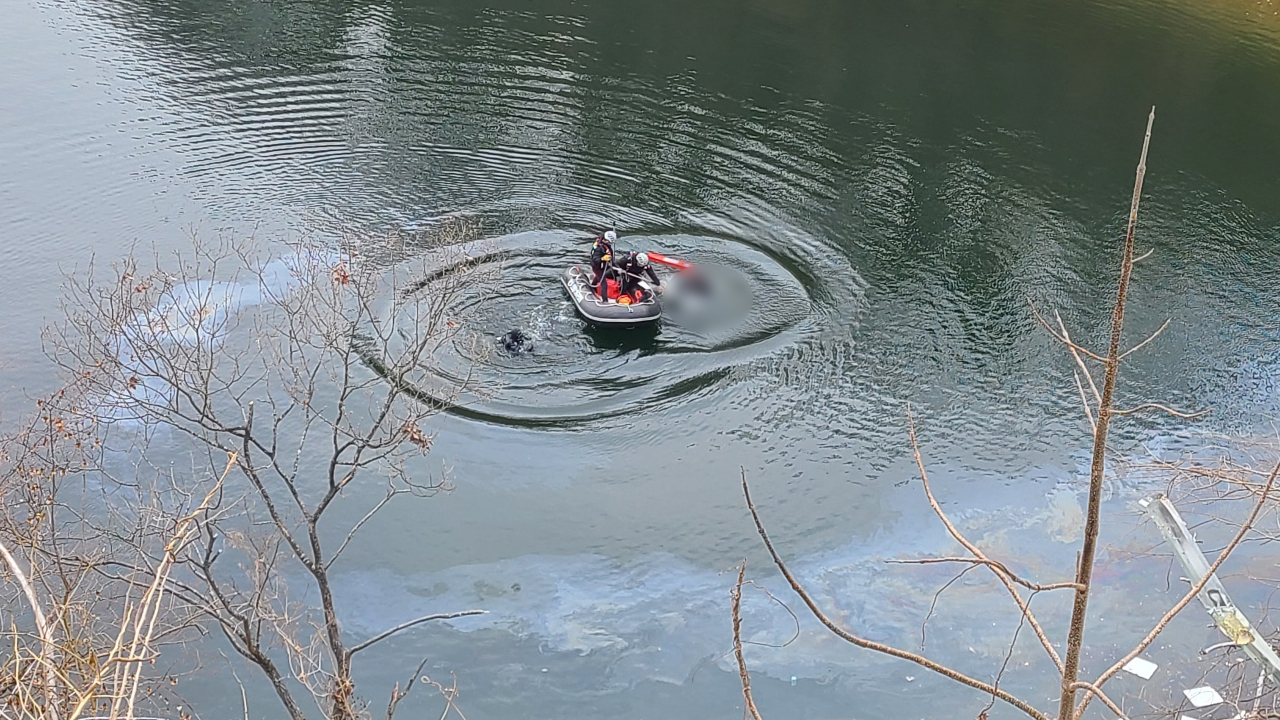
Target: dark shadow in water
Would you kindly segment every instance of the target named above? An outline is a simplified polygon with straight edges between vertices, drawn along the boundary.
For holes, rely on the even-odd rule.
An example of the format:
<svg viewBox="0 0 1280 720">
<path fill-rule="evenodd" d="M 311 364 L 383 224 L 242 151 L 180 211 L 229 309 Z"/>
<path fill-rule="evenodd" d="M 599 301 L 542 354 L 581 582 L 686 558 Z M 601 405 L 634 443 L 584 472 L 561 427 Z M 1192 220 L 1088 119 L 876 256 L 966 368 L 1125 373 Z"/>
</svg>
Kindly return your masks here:
<svg viewBox="0 0 1280 720">
<path fill-rule="evenodd" d="M 628 328 L 606 327 L 597 326 L 584 322 L 583 330 L 593 349 L 621 353 L 638 353 L 642 356 L 656 354 L 658 347 L 658 337 L 661 331 L 661 320 Z"/>
</svg>

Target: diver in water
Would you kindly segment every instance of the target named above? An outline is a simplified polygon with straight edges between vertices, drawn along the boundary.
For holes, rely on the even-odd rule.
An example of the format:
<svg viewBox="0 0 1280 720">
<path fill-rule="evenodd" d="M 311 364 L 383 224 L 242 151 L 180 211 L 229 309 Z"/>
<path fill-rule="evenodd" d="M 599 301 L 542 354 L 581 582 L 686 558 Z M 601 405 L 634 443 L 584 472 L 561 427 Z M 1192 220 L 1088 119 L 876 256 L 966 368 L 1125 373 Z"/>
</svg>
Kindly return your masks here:
<svg viewBox="0 0 1280 720">
<path fill-rule="evenodd" d="M 603 299 L 607 298 L 605 282 L 606 270 L 609 266 L 613 258 L 613 244 L 617 238 L 616 231 L 608 230 L 601 236 L 596 237 L 593 242 L 591 257 L 592 274 L 591 287 L 596 289 L 599 297 Z"/>
<path fill-rule="evenodd" d="M 647 276 L 656 290 L 660 294 L 663 290 L 662 284 L 650 263 L 647 253 L 631 251 L 617 257 L 612 264 L 620 284 L 620 296 L 630 296 L 638 302 L 645 302 L 653 295 L 640 282 L 643 277 Z"/>
<path fill-rule="evenodd" d="M 533 339 L 521 330 L 517 328 L 511 330 L 500 338 L 499 342 L 509 355 L 518 355 L 531 353 L 533 349 Z"/>
</svg>

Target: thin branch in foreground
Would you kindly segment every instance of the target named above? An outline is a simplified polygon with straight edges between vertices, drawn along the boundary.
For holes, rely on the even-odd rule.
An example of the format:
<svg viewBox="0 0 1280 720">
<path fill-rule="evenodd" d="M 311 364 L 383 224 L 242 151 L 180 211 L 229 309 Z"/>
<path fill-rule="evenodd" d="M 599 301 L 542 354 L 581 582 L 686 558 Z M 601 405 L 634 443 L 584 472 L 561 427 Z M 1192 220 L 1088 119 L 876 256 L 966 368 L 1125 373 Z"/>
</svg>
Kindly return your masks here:
<svg viewBox="0 0 1280 720">
<path fill-rule="evenodd" d="M 946 515 L 933 494 L 915 432 L 914 420 L 909 405 L 907 409 L 909 435 L 915 458 L 927 499 L 932 509 L 954 539 L 962 545 L 976 558 L 989 567 L 1004 586 L 1023 615 L 1027 616 L 1027 620 L 1040 643 L 1053 662 L 1055 667 L 1061 671 L 1063 664 L 1052 643 L 1014 585 L 1013 574 L 1002 564 L 990 560 L 981 549 L 964 537 Z"/>
<path fill-rule="evenodd" d="M 1025 614 L 1020 618 L 1019 623 L 1011 639 L 1005 656 L 993 682 L 993 686 L 998 687 L 1005 673 L 1014 652 L 1018 638 L 1026 621 L 1029 616 Z M 993 695 L 986 706 L 981 710 L 978 717 L 983 718 L 987 717 L 988 713 L 993 707 L 997 698 Z M 1028 600 L 1028 606 L 1034 598 L 1035 593 Z"/>
<path fill-rule="evenodd" d="M 428 677 L 423 677 L 421 682 L 434 686 L 442 695 L 446 700 L 446 706 L 444 711 L 441 716 L 440 720 L 445 720 L 449 715 L 451 711 L 456 713 L 462 720 L 466 720 L 466 716 L 462 712 L 456 705 L 456 699 L 459 693 L 455 676 L 449 688 L 447 688 L 441 683 L 433 680 Z"/>
<path fill-rule="evenodd" d="M 1012 573 L 1004 564 L 998 561 L 981 558 L 944 557 L 940 558 L 924 558 L 904 560 L 885 560 L 886 564 L 930 564 L 958 562 L 963 563 L 969 563 L 975 566 L 983 565 L 991 567 L 995 571 L 1007 574 L 1010 580 L 1035 592 L 1062 589 L 1079 589 L 1078 585 L 1073 582 L 1063 582 L 1047 584 L 1036 584 L 1021 578 Z"/>
<path fill-rule="evenodd" d="M 815 617 L 836 636 L 856 646 L 911 662 L 987 694 L 992 694 L 1036 720 L 1050 720 L 1049 717 L 1025 701 L 1005 691 L 920 655 L 857 636 L 841 627 L 823 612 L 797 579 L 778 553 L 767 533 L 751 498 L 744 469 L 742 475 L 742 487 L 745 499 L 759 534 L 775 564 L 789 584 Z"/>
<path fill-rule="evenodd" d="M 1089 404 L 1085 395 L 1083 385 L 1080 380 L 1080 374 L 1078 371 L 1073 373 L 1074 378 L 1079 392 L 1085 414 L 1089 422 L 1091 429 L 1091 433 L 1096 433 L 1097 424 Z"/>
<path fill-rule="evenodd" d="M 401 624 L 385 631 L 349 649 L 346 654 L 348 659 L 356 653 L 394 634 L 420 624 L 432 621 L 487 614 L 487 610 L 467 610 L 457 612 L 427 615 Z"/>
<path fill-rule="evenodd" d="M 1097 697 L 1113 712 L 1122 720 L 1128 720 L 1127 716 L 1119 706 L 1112 700 L 1098 687 L 1090 683 L 1081 681 L 1077 681 L 1072 685 L 1076 689 L 1083 689 L 1089 692 L 1091 697 Z"/>
<path fill-rule="evenodd" d="M 410 693 L 429 659 L 424 657 L 413 673 L 406 682 L 403 691 L 398 684 L 392 689 L 386 713 L 386 720 L 393 720 L 394 715 L 400 702 Z"/>
<path fill-rule="evenodd" d="M 1101 395 L 1091 373 L 1081 357 L 1076 344 L 1071 339 L 1065 324 L 1059 313 L 1055 309 L 1055 317 L 1058 323 L 1062 338 L 1064 338 L 1068 347 L 1071 351 L 1072 355 L 1080 369 L 1084 374 L 1094 395 L 1095 402 L 1101 405 Z"/>
<path fill-rule="evenodd" d="M 1153 333 L 1145 339 L 1133 347 L 1128 350 L 1123 352 L 1118 358 L 1122 360 L 1129 355 L 1132 354 L 1156 339 L 1171 323 L 1171 319 L 1166 319 L 1166 321 Z M 1135 258 L 1134 262 L 1138 261 Z"/>
<path fill-rule="evenodd" d="M 1083 647 L 1088 605 L 1101 519 L 1100 507 L 1102 498 L 1108 435 L 1114 404 L 1114 395 L 1120 363 L 1120 346 L 1134 255 L 1134 238 L 1155 112 L 1154 105 L 1149 116 L 1135 179 L 1113 311 L 1103 384 L 1098 407 L 1098 421 L 1094 434 L 1083 539 L 1079 553 L 1075 579 L 1083 588 L 1076 591 L 1068 630 L 1065 662 L 1063 666 L 1062 687 L 1057 716 L 1062 720 L 1075 716 L 1075 688 L 1073 684 L 1078 680 L 1080 659 Z"/>
<path fill-rule="evenodd" d="M 779 644 L 756 641 L 746 641 L 745 644 L 769 648 L 784 648 L 792 644 L 799 638 L 801 630 L 799 619 L 795 612 L 785 603 L 766 588 L 758 584 L 754 581 L 747 581 L 743 584 L 749 585 L 760 591 L 789 614 L 792 619 L 795 626 L 792 637 L 785 642 Z"/>
<path fill-rule="evenodd" d="M 1190 413 L 1178 411 L 1157 403 L 1144 403 L 1132 408 L 1120 410 L 1113 409 L 1111 414 L 1120 416 L 1133 414 L 1145 410 L 1157 410 L 1162 411 L 1176 417 L 1184 419 L 1193 419 L 1208 414 L 1209 410 L 1203 410 Z"/>
<path fill-rule="evenodd" d="M 740 609 L 742 588 L 744 580 L 745 568 L 746 564 L 744 560 L 740 565 L 736 585 L 731 593 L 732 605 L 733 645 L 738 665 L 746 709 L 754 720 L 763 720 L 757 709 L 751 692 L 750 681 L 742 650 Z"/>
<path fill-rule="evenodd" d="M 1028 303 L 1035 318 L 1044 329 L 1055 339 L 1072 349 L 1098 362 L 1106 362 L 1104 358 L 1083 347 L 1073 342 L 1065 333 L 1061 334 L 1054 330 L 1041 315 L 1029 298 Z"/>
<path fill-rule="evenodd" d="M 927 624 L 933 615 L 938 601 L 941 596 L 951 585 L 960 580 L 969 572 L 978 566 L 975 563 L 964 569 L 941 587 L 934 594 L 929 608 L 924 619 L 921 624 L 921 634 L 920 651 L 924 652 L 926 648 L 926 634 Z"/>
<path fill-rule="evenodd" d="M 57 674 L 54 663 L 50 657 L 56 646 L 46 616 L 30 583 L 26 574 L 5 545 L 0 541 L 0 553 L 8 567 L 10 572 L 22 590 L 30 605 L 41 642 L 41 651 L 35 662 L 44 667 L 45 681 L 45 714 L 52 720 L 57 720 Z M 19 656 L 15 651 L 14 656 Z"/>
</svg>

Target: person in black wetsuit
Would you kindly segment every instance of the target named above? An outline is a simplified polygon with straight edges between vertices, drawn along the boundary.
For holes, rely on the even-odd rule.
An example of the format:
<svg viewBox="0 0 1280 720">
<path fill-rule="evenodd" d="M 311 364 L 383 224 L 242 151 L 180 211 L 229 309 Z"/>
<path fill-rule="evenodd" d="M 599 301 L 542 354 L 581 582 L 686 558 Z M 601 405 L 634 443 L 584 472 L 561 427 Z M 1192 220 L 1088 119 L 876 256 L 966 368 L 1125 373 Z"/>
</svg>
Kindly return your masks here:
<svg viewBox="0 0 1280 720">
<path fill-rule="evenodd" d="M 661 282 L 650 264 L 647 253 L 632 251 L 616 257 L 612 264 L 620 283 L 620 295 L 630 295 L 638 302 L 645 302 L 651 297 L 651 293 L 640 284 L 641 278 L 647 276 L 659 294 L 663 289 Z"/>
<path fill-rule="evenodd" d="M 617 239 L 616 231 L 610 230 L 594 239 L 592 248 L 591 259 L 592 272 L 591 287 L 596 290 L 600 298 L 606 298 L 605 278 L 607 269 L 613 260 L 613 244 Z"/>
</svg>

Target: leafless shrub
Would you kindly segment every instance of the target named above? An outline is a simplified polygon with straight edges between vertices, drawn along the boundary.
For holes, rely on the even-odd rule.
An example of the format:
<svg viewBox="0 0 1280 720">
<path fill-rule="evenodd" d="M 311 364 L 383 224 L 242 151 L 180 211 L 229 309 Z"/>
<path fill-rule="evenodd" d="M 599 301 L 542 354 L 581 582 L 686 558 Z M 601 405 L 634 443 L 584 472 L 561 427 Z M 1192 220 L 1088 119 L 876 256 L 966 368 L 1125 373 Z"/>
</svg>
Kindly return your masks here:
<svg viewBox="0 0 1280 720">
<path fill-rule="evenodd" d="M 29 716 L 56 720 L 92 710 L 133 718 L 145 666 L 155 662 L 154 642 L 189 628 L 211 628 L 268 680 L 291 719 L 306 718 L 306 694 L 324 717 L 349 719 L 367 715 L 367 704 L 356 693 L 352 669 L 356 656 L 383 640 L 429 621 L 481 613 L 474 609 L 422 617 L 354 642 L 343 633 L 342 610 L 334 596 L 332 573 L 350 545 L 391 501 L 407 496 L 426 497 L 448 489 L 447 477 L 424 463 L 433 441 L 429 420 L 471 388 L 471 377 L 433 373 L 433 360 L 449 346 L 481 340 L 466 327 L 466 312 L 495 282 L 496 267 L 479 259 L 476 221 L 461 215 L 447 219 L 424 234 L 373 239 L 343 232 L 338 243 L 301 242 L 288 256 L 259 262 L 254 241 L 193 241 L 193 252 L 175 258 L 125 259 L 103 279 L 91 272 L 69 275 L 64 321 L 47 334 L 49 353 L 68 375 L 70 389 L 41 406 L 44 425 L 63 443 L 74 441 L 84 458 L 63 461 L 38 443 L 14 444 L 11 478 L 37 467 L 53 483 L 3 486 L 7 495 L 23 495 L 33 517 L 23 520 L 10 511 L 6 537 L 21 538 L 34 574 L 44 584 L 94 588 L 96 603 L 119 611 L 98 615 L 99 607 L 31 600 L 34 631 L 10 633 L 23 643 L 0 682 Z M 45 626 L 74 621 L 80 633 L 76 654 L 54 641 Z M 410 686 L 392 691 L 389 716 Z M 73 659 L 85 666 L 72 674 L 59 669 Z M 389 264 L 409 250 L 416 259 Z M 292 593 L 288 580 L 306 587 Z M 370 500 L 367 488 L 384 488 Z"/>
</svg>

